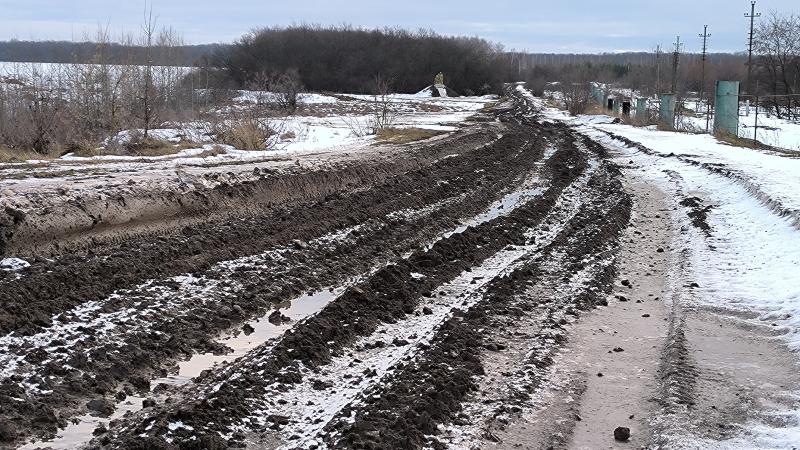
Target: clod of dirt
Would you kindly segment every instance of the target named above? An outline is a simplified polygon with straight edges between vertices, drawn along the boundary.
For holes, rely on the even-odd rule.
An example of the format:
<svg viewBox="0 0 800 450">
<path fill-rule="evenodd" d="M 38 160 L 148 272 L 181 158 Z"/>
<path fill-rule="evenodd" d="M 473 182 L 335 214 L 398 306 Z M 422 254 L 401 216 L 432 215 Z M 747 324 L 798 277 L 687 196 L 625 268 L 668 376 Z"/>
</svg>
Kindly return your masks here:
<svg viewBox="0 0 800 450">
<path fill-rule="evenodd" d="M 9 422 L 5 421 L 0 421 L 0 442 L 10 442 L 15 440 L 17 436 L 17 433 L 15 425 Z"/>
<path fill-rule="evenodd" d="M 106 433 L 108 430 L 105 424 L 104 423 L 100 423 L 93 431 L 92 433 L 94 436 L 98 436 Z"/>
<path fill-rule="evenodd" d="M 702 199 L 695 197 L 689 197 L 680 202 L 681 205 L 691 209 L 687 214 L 692 220 L 692 225 L 708 234 L 711 228 L 707 221 L 709 211 L 712 209 L 712 206 L 703 207 Z"/>
<path fill-rule="evenodd" d="M 153 407 L 156 406 L 156 401 L 153 399 L 146 399 L 142 401 L 143 408 Z"/>
<path fill-rule="evenodd" d="M 620 352 L 624 352 L 624 349 L 620 347 L 617 347 L 613 349 L 613 352 L 619 353 Z"/>
<path fill-rule="evenodd" d="M 333 383 L 319 380 L 315 380 L 312 385 L 312 389 L 319 391 L 328 389 L 332 387 L 333 387 Z"/>
<path fill-rule="evenodd" d="M 630 438 L 631 433 L 629 428 L 625 427 L 617 427 L 614 431 L 614 437 L 616 441 L 623 442 L 627 442 Z"/>
<path fill-rule="evenodd" d="M 432 315 L 433 313 L 433 311 L 428 307 L 423 307 L 422 311 L 424 315 Z"/>
<path fill-rule="evenodd" d="M 248 336 L 254 332 L 255 330 L 251 325 L 247 324 L 246 324 L 242 327 L 242 331 L 246 337 L 247 336 Z"/>
<path fill-rule="evenodd" d="M 625 279 L 623 280 L 621 280 L 621 285 L 628 287 L 631 287 L 631 284 L 629 280 Z"/>
<path fill-rule="evenodd" d="M 650 314 L 643 314 L 642 316 L 643 318 L 647 318 L 651 317 Z"/>
<path fill-rule="evenodd" d="M 289 418 L 285 416 L 278 415 L 272 414 L 273 415 L 269 415 L 266 419 L 267 421 L 277 425 L 288 425 L 289 423 Z"/>
<path fill-rule="evenodd" d="M 597 377 L 602 377 L 605 375 L 601 372 L 598 372 L 597 375 Z"/>
<path fill-rule="evenodd" d="M 655 251 L 657 251 L 657 253 L 664 253 L 664 249 L 663 248 L 659 248 Z"/>
<path fill-rule="evenodd" d="M 113 403 L 105 399 L 95 399 L 88 402 L 86 406 L 91 411 L 98 413 L 102 417 L 107 417 L 114 413 L 114 407 Z"/>
<path fill-rule="evenodd" d="M 277 310 L 268 316 L 268 320 L 271 324 L 275 325 L 279 325 L 291 322 L 290 318 L 282 314 L 280 311 Z"/>
</svg>

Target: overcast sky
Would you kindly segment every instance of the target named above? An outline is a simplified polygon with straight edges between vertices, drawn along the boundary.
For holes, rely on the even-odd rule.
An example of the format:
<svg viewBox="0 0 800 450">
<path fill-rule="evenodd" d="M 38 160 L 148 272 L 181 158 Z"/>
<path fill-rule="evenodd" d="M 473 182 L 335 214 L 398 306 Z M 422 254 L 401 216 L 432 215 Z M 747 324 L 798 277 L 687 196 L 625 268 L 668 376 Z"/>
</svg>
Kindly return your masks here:
<svg viewBox="0 0 800 450">
<path fill-rule="evenodd" d="M 160 25 L 172 26 L 190 43 L 230 42 L 254 27 L 299 23 L 328 24 L 347 24 L 366 27 L 398 26 L 411 29 L 429 28 L 443 34 L 479 36 L 501 43 L 508 49 L 542 52 L 609 52 L 633 50 L 651 50 L 658 44 L 669 46 L 679 34 L 689 52 L 699 51 L 703 25 L 709 25 L 712 51 L 740 51 L 745 49 L 748 23 L 743 14 L 751 8 L 749 0 L 550 0 L 546 1 L 476 0 L 447 1 L 443 0 L 361 0 L 339 1 L 307 0 L 152 0 L 152 7 Z M 137 31 L 143 15 L 145 1 L 111 0 L 0 0 L 0 39 L 31 39 L 78 40 L 101 25 L 108 25 L 113 31 Z M 800 12 L 800 2 L 796 0 L 760 0 L 757 6 L 760 11 Z"/>
</svg>

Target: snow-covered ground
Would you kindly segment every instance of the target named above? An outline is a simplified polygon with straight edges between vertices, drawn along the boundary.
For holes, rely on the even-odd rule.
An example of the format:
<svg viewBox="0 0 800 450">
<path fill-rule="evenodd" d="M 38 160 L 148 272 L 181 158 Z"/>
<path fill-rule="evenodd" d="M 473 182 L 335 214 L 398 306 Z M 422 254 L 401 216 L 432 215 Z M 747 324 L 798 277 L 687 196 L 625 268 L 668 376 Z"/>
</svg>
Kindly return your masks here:
<svg viewBox="0 0 800 450">
<path fill-rule="evenodd" d="M 335 96 L 316 94 L 302 94 L 301 100 L 304 110 L 296 115 L 266 119 L 275 130 L 274 145 L 269 151 L 241 149 L 213 143 L 208 133 L 208 125 L 198 122 L 170 124 L 168 128 L 151 130 L 152 137 L 185 145 L 187 140 L 195 144 L 172 155 L 156 156 L 79 156 L 68 154 L 57 159 L 7 163 L 0 163 L 0 207 L 28 208 L 42 199 L 66 195 L 77 199 L 97 196 L 109 192 L 126 192 L 135 197 L 135 191 L 178 189 L 182 192 L 213 188 L 221 183 L 235 183 L 258 176 L 257 171 L 267 166 L 272 170 L 291 170 L 296 167 L 319 167 L 339 161 L 393 151 L 379 142 L 374 135 L 364 135 L 354 128 L 368 125 L 374 100 L 371 96 Z M 465 120 L 494 100 L 490 97 L 426 98 L 413 95 L 392 95 L 391 100 L 394 117 L 391 126 L 398 128 L 416 127 L 446 133 L 456 131 Z M 126 131 L 115 137 L 118 142 L 124 142 L 130 133 Z"/>
<path fill-rule="evenodd" d="M 756 132 L 756 120 L 755 107 L 747 107 L 742 103 L 739 113 L 739 129 L 738 136 L 743 139 L 753 139 L 755 133 L 759 142 L 767 145 L 790 150 L 800 150 L 800 117 L 789 120 L 785 118 L 778 118 L 773 111 L 763 107 L 759 108 L 757 120 L 758 127 Z M 700 114 L 683 116 L 681 120 L 684 127 L 689 130 L 706 131 L 706 119 L 704 113 L 706 107 L 703 103 L 699 104 L 694 100 L 688 100 L 685 104 L 686 108 L 700 111 Z M 713 116 L 709 125 L 713 127 Z"/>
<path fill-rule="evenodd" d="M 68 161 L 72 163 L 85 162 L 161 162 L 176 166 L 206 162 L 214 163 L 235 160 L 257 160 L 266 157 L 333 149 L 371 143 L 375 136 L 359 134 L 358 126 L 366 127 L 371 117 L 364 109 L 373 106 L 374 96 L 356 95 L 339 98 L 327 95 L 309 93 L 300 95 L 300 103 L 309 106 L 322 105 L 331 108 L 318 115 L 296 115 L 268 119 L 269 125 L 279 133 L 272 149 L 265 151 L 252 151 L 248 149 L 235 149 L 229 146 L 220 146 L 212 153 L 212 141 L 208 134 L 208 125 L 197 122 L 173 125 L 168 128 L 150 130 L 150 135 L 156 138 L 176 143 L 185 140 L 198 143 L 197 148 L 191 148 L 166 156 L 121 156 L 109 155 L 84 157 L 68 154 L 56 160 L 28 161 L 39 166 L 58 166 L 59 162 Z M 391 126 L 399 128 L 413 127 L 443 132 L 455 131 L 459 124 L 497 98 L 491 97 L 429 98 L 412 95 L 395 94 L 389 97 L 393 113 Z M 240 106 L 252 103 L 257 96 L 273 96 L 273 94 L 241 91 L 238 99 Z M 13 173 L 14 167 L 23 168 L 24 163 L 0 164 L 0 170 L 6 169 L 3 173 Z M 131 131 L 124 131 L 114 138 L 120 143 L 129 139 Z"/>
<path fill-rule="evenodd" d="M 800 286 L 797 282 L 797 272 L 800 267 L 800 158 L 723 144 L 711 136 L 659 131 L 612 123 L 612 118 L 603 116 L 570 117 L 562 111 L 547 107 L 544 102 L 531 96 L 521 86 L 519 90 L 540 106 L 545 120 L 563 122 L 621 155 L 621 160 L 630 170 L 674 196 L 676 202 L 685 197 L 697 197 L 708 207 L 707 220 L 710 230 L 706 233 L 691 225 L 683 210 L 674 214 L 685 231 L 675 246 L 684 250 L 688 272 L 679 275 L 679 283 L 697 282 L 700 286 L 684 293 L 681 300 L 690 304 L 721 307 L 726 310 L 756 313 L 751 325 L 774 330 L 792 351 L 800 350 Z M 698 448 L 748 449 L 753 448 L 790 448 L 800 441 L 800 412 L 777 408 L 764 418 L 755 420 L 741 437 L 721 443 L 698 442 Z M 617 139 L 608 133 L 631 140 Z"/>
</svg>

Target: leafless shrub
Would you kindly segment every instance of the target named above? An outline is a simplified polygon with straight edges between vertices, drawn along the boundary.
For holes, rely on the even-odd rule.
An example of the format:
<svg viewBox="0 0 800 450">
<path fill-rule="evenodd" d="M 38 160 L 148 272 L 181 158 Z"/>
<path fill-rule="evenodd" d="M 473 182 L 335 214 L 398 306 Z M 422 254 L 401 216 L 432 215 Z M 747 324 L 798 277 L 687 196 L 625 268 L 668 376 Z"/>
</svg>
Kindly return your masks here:
<svg viewBox="0 0 800 450">
<path fill-rule="evenodd" d="M 375 134 L 369 125 L 369 120 L 363 120 L 357 117 L 349 117 L 345 116 L 341 118 L 341 119 L 345 125 L 349 130 L 351 135 L 359 138 Z"/>
<path fill-rule="evenodd" d="M 391 128 L 395 121 L 396 117 L 396 112 L 391 99 L 391 82 L 379 76 L 372 81 L 373 98 L 371 105 L 370 113 L 367 118 L 349 117 L 343 117 L 342 119 L 354 137 L 363 137 L 372 135 L 376 135 L 382 130 Z"/>
<path fill-rule="evenodd" d="M 251 111 L 245 111 L 234 114 L 230 117 L 215 124 L 212 132 L 217 142 L 243 150 L 268 150 L 275 147 L 282 133 L 277 123 L 266 118 L 260 117 Z"/>
<path fill-rule="evenodd" d="M 374 110 L 371 122 L 371 134 L 375 134 L 384 129 L 391 127 L 395 120 L 396 113 L 391 98 L 391 81 L 382 77 L 379 75 L 374 79 L 373 84 L 374 95 L 373 100 L 374 106 Z"/>
<path fill-rule="evenodd" d="M 276 103 L 280 108 L 289 112 L 293 113 L 297 110 L 298 104 L 303 87 L 299 73 L 296 69 L 289 69 L 284 73 L 272 79 L 270 89 L 276 97 Z"/>
<path fill-rule="evenodd" d="M 582 66 L 576 66 L 565 72 L 559 85 L 559 89 L 562 95 L 566 109 L 573 115 L 577 115 L 585 113 L 589 105 L 591 94 L 590 83 L 591 79 L 587 68 Z"/>
</svg>

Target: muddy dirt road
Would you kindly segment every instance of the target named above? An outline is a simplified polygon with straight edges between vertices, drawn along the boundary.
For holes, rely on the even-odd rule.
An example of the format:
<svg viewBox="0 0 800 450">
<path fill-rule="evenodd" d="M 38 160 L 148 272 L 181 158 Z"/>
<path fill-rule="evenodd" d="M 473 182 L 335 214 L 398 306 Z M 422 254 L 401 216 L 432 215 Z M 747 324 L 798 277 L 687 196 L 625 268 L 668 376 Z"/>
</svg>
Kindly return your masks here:
<svg viewBox="0 0 800 450">
<path fill-rule="evenodd" d="M 677 294 L 668 275 L 681 261 L 673 240 L 682 230 L 672 216 L 684 213 L 670 195 L 627 172 L 628 160 L 566 125 L 541 118 L 533 103 L 510 88 L 509 97 L 447 136 L 362 157 L 277 174 L 262 167 L 244 181 L 196 193 L 184 204 L 169 202 L 170 215 L 163 221 L 141 210 L 123 213 L 125 201 L 114 207 L 120 216 L 139 215 L 141 222 L 112 224 L 81 237 L 63 230 L 43 244 L 34 233 L 51 219 L 40 215 L 28 229 L 24 212 L 7 210 L 3 220 L 6 255 L 24 257 L 32 266 L 0 275 L 0 448 L 224 449 L 331 448 L 583 448 L 669 446 L 676 427 L 654 422 L 665 409 L 677 419 L 697 423 L 696 412 L 683 410 L 715 370 L 697 363 L 685 342 L 708 336 L 708 311 L 685 312 L 668 296 Z M 723 423 L 741 423 L 742 415 L 727 397 L 717 402 L 704 397 Z M 752 352 L 769 352 L 779 365 L 787 355 L 754 337 Z M 614 440 L 615 427 L 633 428 L 629 445 Z"/>
</svg>

